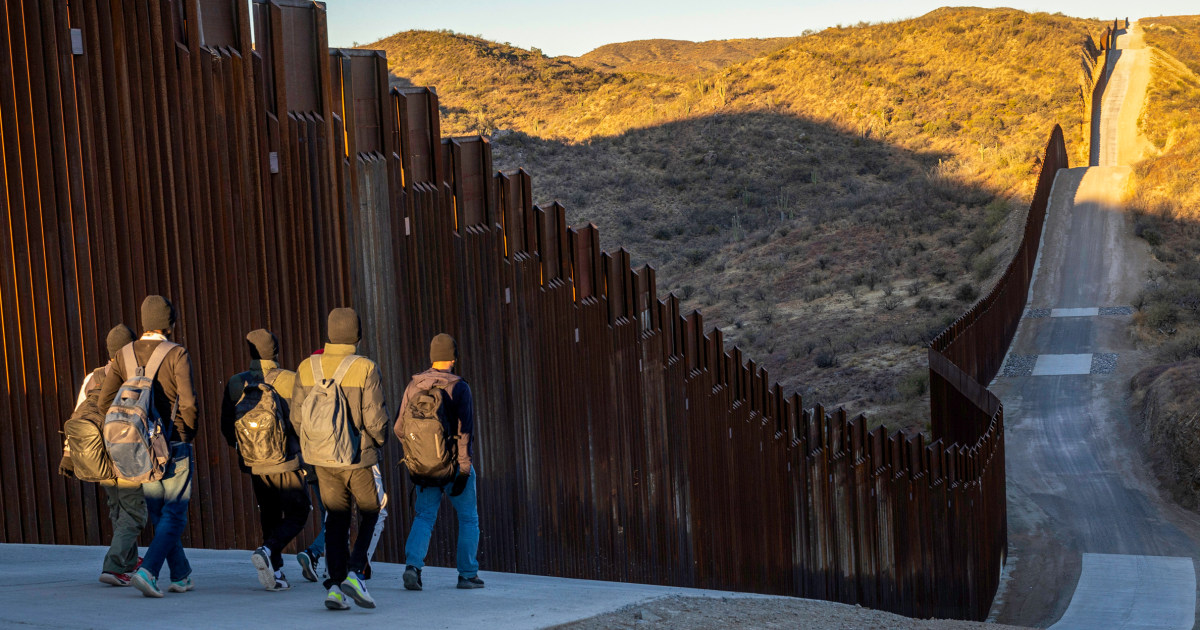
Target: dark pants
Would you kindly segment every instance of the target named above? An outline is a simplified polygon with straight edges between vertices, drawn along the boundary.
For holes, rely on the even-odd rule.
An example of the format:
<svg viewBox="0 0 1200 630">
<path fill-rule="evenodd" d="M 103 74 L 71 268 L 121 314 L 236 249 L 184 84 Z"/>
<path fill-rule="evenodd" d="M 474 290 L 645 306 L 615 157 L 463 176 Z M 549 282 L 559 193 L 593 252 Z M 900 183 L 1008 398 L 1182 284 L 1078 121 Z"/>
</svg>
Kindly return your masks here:
<svg viewBox="0 0 1200 630">
<path fill-rule="evenodd" d="M 326 558 L 329 576 L 324 585 L 327 589 L 339 584 L 346 579 L 350 571 L 362 571 L 367 562 L 373 533 L 379 516 L 380 503 L 373 473 L 370 468 L 346 469 L 318 468 L 316 469 L 321 499 L 326 509 Z M 357 537 L 351 553 L 349 544 L 349 533 L 351 521 L 351 499 L 356 504 L 360 517 Z"/>
<path fill-rule="evenodd" d="M 283 567 L 282 551 L 305 526 L 311 509 L 306 485 L 298 470 L 284 473 L 252 475 L 252 483 L 259 509 L 263 538 L 263 545 L 271 549 L 271 564 L 276 571 Z"/>
</svg>

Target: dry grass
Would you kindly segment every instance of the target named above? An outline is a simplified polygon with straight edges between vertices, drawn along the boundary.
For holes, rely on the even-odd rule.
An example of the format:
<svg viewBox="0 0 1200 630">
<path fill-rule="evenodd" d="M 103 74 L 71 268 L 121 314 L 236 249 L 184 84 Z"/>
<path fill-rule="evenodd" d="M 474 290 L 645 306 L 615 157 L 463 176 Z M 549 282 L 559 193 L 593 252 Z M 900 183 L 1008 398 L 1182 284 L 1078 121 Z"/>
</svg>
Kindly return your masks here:
<svg viewBox="0 0 1200 630">
<path fill-rule="evenodd" d="M 1131 205 L 1136 212 L 1135 231 L 1151 245 L 1155 258 L 1162 263 L 1160 271 L 1150 278 L 1139 299 L 1135 333 L 1157 349 L 1161 362 L 1173 362 L 1200 356 L 1200 186 L 1196 168 L 1200 159 L 1200 16 L 1145 19 L 1141 21 L 1147 45 L 1152 47 L 1152 74 L 1145 107 L 1139 122 L 1141 130 L 1157 149 L 1157 153 L 1136 165 Z"/>
<path fill-rule="evenodd" d="M 579 66 L 590 68 L 604 72 L 653 74 L 668 77 L 695 78 L 703 74 L 717 71 L 734 64 L 744 62 L 763 54 L 774 52 L 796 42 L 800 38 L 792 37 L 777 38 L 719 40 L 702 42 L 660 39 L 616 43 L 602 46 L 579 57 L 564 57 L 569 61 Z"/>
<path fill-rule="evenodd" d="M 491 133 L 498 168 L 526 167 L 534 176 L 534 194 L 540 204 L 559 198 L 567 207 L 571 222 L 600 225 L 605 248 L 622 247 L 659 270 L 661 291 L 674 290 L 788 388 L 807 394 L 807 400 L 872 412 L 891 427 L 918 425 L 927 417 L 923 345 L 994 281 L 1012 254 L 1049 130 L 1060 122 L 1072 147 L 1080 146 L 1079 47 L 1103 23 L 1013 10 L 943 9 L 911 21 L 831 29 L 799 39 L 793 45 L 696 78 L 601 72 L 512 47 L 447 33 L 402 33 L 374 45 L 386 49 L 398 81 L 438 86 L 443 106 L 443 129 L 453 134 Z"/>
</svg>

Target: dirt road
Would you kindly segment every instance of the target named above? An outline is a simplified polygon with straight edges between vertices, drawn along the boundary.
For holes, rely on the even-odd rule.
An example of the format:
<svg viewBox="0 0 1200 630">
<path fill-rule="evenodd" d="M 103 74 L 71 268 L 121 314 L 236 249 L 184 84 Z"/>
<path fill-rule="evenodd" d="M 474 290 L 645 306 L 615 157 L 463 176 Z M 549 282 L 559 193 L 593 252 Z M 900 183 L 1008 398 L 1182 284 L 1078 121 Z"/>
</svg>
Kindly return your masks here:
<svg viewBox="0 0 1200 630">
<path fill-rule="evenodd" d="M 1193 628 L 1196 606 L 1195 559 L 1200 557 L 1200 517 L 1181 509 L 1160 494 L 1133 432 L 1128 399 L 1129 379 L 1145 362 L 1126 334 L 1133 300 L 1141 287 L 1150 258 L 1145 243 L 1135 238 L 1121 201 L 1130 173 L 1129 163 L 1139 155 L 1145 141 L 1137 137 L 1136 124 L 1148 81 L 1149 63 L 1136 29 L 1120 37 L 1101 111 L 1099 166 L 1061 171 L 1056 180 L 1029 311 L 1022 322 L 1003 373 L 991 386 L 1005 406 L 1011 556 L 1006 584 L 993 607 L 993 620 L 1018 625 L 1063 628 L 1087 627 L 1100 618 L 1106 628 L 1136 627 Z"/>
</svg>

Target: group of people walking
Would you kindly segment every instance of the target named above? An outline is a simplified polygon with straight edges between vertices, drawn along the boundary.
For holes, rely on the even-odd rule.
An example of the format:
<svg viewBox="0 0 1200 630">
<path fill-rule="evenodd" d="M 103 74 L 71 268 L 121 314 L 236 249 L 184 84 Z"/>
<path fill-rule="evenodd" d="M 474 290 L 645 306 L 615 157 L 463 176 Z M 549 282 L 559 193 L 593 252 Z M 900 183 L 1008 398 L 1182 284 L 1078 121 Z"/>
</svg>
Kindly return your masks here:
<svg viewBox="0 0 1200 630">
<path fill-rule="evenodd" d="M 292 371 L 280 367 L 278 338 L 265 328 L 246 335 L 250 359 L 249 369 L 230 377 L 223 392 L 220 433 L 237 453 L 239 467 L 250 476 L 260 515 L 263 543 L 249 557 L 263 587 L 269 591 L 289 590 L 282 550 L 301 533 L 311 514 L 310 485 L 317 486 L 313 497 L 322 513 L 322 531 L 296 558 L 305 579 L 324 582 L 326 608 L 376 607 L 366 585 L 372 558 L 387 516 L 387 497 L 380 469 L 390 421 L 380 371 L 374 361 L 355 353 L 363 331 L 356 311 L 339 307 L 329 313 L 326 344 Z M 188 350 L 170 340 L 176 321 L 175 309 L 163 296 L 148 296 L 141 305 L 141 336 L 120 324 L 107 334 L 108 363 L 86 376 L 74 412 L 64 424 L 63 474 L 104 486 L 113 527 L 112 543 L 104 559 L 100 581 L 115 586 L 134 586 L 146 597 L 164 598 L 164 592 L 183 593 L 193 589 L 192 570 L 180 540 L 187 524 L 199 414 Z M 439 333 L 430 343 L 430 368 L 414 376 L 406 387 L 393 430 L 404 449 L 404 462 L 414 486 L 414 518 L 405 546 L 404 588 L 422 590 L 421 572 L 443 493 L 458 513 L 458 589 L 484 588 L 477 564 L 479 529 L 474 465 L 474 409 L 470 386 L 453 371 L 458 360 L 457 345 L 451 336 Z M 148 520 L 154 527 L 154 536 L 143 557 L 138 556 L 137 539 Z M 351 548 L 350 531 L 353 508 L 359 514 L 358 533 Z M 169 568 L 169 585 L 163 590 L 158 581 L 164 562 Z"/>
</svg>

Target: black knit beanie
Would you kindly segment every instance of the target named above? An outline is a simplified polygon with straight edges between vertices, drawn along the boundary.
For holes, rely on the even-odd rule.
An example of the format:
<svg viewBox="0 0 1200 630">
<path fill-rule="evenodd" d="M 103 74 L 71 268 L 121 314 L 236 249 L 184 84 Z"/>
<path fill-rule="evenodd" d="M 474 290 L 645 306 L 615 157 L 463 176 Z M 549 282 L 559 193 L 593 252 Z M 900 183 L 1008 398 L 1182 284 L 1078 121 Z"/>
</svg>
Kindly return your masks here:
<svg viewBox="0 0 1200 630">
<path fill-rule="evenodd" d="M 351 308 L 334 308 L 328 316 L 328 338 L 331 343 L 355 345 L 361 340 L 361 327 L 359 317 L 355 310 Z"/>
<path fill-rule="evenodd" d="M 247 334 L 246 338 L 252 358 L 258 360 L 275 360 L 278 355 L 278 341 L 274 334 L 265 329 L 257 329 Z"/>
<path fill-rule="evenodd" d="M 170 301 L 160 295 L 151 295 L 146 297 L 141 306 L 141 322 L 143 331 L 161 330 L 166 331 L 172 329 L 175 323 L 176 317 L 174 308 Z"/>
<path fill-rule="evenodd" d="M 456 342 L 453 337 L 445 333 L 440 333 L 432 339 L 430 346 L 430 358 L 431 362 L 453 361 L 457 360 L 457 347 Z"/>
<path fill-rule="evenodd" d="M 116 358 L 120 350 L 125 346 L 134 341 L 134 333 L 129 327 L 123 324 L 119 324 L 111 329 L 108 334 L 106 340 L 107 349 L 110 360 Z"/>
</svg>

